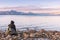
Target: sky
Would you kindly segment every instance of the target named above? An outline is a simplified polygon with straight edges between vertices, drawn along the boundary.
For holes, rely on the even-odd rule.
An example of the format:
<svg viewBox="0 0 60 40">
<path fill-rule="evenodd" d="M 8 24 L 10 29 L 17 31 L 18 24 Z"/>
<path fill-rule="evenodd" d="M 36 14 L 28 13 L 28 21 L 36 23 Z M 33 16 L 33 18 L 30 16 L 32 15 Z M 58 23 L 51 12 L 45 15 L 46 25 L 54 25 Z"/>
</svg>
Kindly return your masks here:
<svg viewBox="0 0 60 40">
<path fill-rule="evenodd" d="M 59 8 L 60 6 L 60 0 L 0 0 L 0 7 L 12 7 L 25 6 L 33 6 L 46 8 Z"/>
<path fill-rule="evenodd" d="M 60 0 L 0 0 L 0 10 L 4 10 L 13 9 L 15 10 L 29 12 L 27 11 L 31 12 L 29 11 L 33 12 L 35 12 L 42 13 L 40 12 L 49 13 L 60 13 L 59 10 L 60 12 Z"/>
</svg>

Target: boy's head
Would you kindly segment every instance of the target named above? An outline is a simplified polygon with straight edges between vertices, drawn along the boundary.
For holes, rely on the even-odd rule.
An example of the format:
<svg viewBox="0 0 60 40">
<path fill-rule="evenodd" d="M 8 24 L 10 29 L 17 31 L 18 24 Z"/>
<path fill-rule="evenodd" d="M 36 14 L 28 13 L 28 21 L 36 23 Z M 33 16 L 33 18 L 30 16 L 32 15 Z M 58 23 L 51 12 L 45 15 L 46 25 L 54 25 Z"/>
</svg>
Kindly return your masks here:
<svg viewBox="0 0 60 40">
<path fill-rule="evenodd" d="M 11 20 L 11 24 L 14 24 L 14 22 L 15 21 Z"/>
</svg>

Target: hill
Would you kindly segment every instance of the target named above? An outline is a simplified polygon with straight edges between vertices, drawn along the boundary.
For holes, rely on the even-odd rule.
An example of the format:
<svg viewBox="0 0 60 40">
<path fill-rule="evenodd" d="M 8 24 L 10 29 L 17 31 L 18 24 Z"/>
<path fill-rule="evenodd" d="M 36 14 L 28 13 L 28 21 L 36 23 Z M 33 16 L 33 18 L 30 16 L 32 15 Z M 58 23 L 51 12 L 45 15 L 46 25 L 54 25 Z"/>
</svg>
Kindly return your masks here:
<svg viewBox="0 0 60 40">
<path fill-rule="evenodd" d="M 28 13 L 22 12 L 18 12 L 14 10 L 10 10 L 12 11 L 0 11 L 0 15 L 30 15 L 41 16 L 60 16 L 60 14 L 56 15 L 48 13 L 34 13 L 30 12 Z"/>
</svg>

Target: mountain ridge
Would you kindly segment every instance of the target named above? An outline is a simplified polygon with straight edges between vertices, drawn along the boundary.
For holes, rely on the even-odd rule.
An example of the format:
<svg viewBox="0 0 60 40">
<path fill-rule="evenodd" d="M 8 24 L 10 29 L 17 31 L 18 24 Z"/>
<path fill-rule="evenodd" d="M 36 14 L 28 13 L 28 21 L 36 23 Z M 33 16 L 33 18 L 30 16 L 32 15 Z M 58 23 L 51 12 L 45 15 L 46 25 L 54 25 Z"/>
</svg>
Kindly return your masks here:
<svg viewBox="0 0 60 40">
<path fill-rule="evenodd" d="M 46 13 L 36 13 L 28 12 L 28 13 L 15 11 L 16 10 L 12 10 L 10 11 L 0 11 L 0 15 L 32 15 L 43 16 L 60 16 L 60 14 L 54 15 L 56 14 Z"/>
</svg>

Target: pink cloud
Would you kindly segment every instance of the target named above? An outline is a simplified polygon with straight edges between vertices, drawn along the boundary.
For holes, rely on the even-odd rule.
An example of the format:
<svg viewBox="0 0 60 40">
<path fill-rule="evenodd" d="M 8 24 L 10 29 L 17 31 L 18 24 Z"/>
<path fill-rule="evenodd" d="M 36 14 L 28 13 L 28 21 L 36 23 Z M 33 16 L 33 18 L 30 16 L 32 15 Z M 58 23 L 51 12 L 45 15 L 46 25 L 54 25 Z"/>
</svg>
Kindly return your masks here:
<svg viewBox="0 0 60 40">
<path fill-rule="evenodd" d="M 35 8 L 29 7 L 8 7 L 4 8 L 0 8 L 0 11 L 4 11 L 13 10 L 25 12 L 29 12 L 40 13 L 52 13 L 59 14 L 60 12 L 60 8 L 37 8 L 33 7 Z"/>
</svg>

